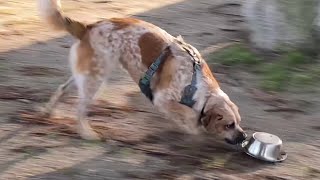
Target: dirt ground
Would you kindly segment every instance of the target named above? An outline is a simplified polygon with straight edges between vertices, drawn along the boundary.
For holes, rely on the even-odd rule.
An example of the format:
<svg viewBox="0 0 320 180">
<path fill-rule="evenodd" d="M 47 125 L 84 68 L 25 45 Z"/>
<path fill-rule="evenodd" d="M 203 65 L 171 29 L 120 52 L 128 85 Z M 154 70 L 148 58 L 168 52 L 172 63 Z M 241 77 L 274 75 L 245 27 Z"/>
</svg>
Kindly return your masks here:
<svg viewBox="0 0 320 180">
<path fill-rule="evenodd" d="M 96 130 L 107 139 L 102 142 L 90 142 L 82 140 L 74 132 L 74 120 L 75 90 L 73 89 L 58 106 L 52 119 L 40 118 L 35 110 L 46 102 L 53 91 L 70 76 L 67 59 L 68 50 L 74 39 L 62 32 L 54 32 L 41 23 L 37 15 L 35 1 L 6 0 L 0 2 L 0 148 L 0 179 L 60 179 L 111 179 L 179 179 L 183 180 L 194 179 L 245 179 L 287 180 L 296 179 L 320 179 L 320 133 L 320 98 L 315 92 L 277 94 L 271 95 L 255 89 L 251 82 L 254 78 L 246 72 L 210 63 L 222 87 L 239 106 L 243 118 L 242 125 L 249 133 L 256 131 L 266 131 L 277 135 L 283 139 L 285 149 L 289 155 L 285 162 L 277 164 L 265 163 L 249 157 L 238 148 L 229 146 L 210 137 L 202 136 L 191 136 L 184 134 L 169 120 L 163 118 L 140 93 L 138 88 L 120 68 L 116 69 L 100 98 L 92 107 L 89 115 Z M 63 0 L 63 9 L 70 16 L 88 22 L 92 22 L 103 18 L 125 16 L 131 15 L 154 23 L 174 35 L 182 34 L 188 42 L 201 50 L 215 44 L 238 41 L 243 36 L 244 24 L 240 11 L 241 1 L 207 0 L 137 0 L 133 1 L 117 0 L 104 1 L 92 0 Z"/>
</svg>

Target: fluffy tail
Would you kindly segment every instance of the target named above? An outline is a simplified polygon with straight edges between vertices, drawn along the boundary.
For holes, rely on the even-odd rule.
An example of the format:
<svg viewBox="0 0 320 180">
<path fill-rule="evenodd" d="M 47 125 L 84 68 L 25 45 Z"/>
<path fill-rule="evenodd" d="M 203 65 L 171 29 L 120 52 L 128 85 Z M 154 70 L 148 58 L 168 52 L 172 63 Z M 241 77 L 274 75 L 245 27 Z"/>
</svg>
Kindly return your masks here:
<svg viewBox="0 0 320 180">
<path fill-rule="evenodd" d="M 75 37 L 81 40 L 87 31 L 87 27 L 86 24 L 73 20 L 63 15 L 61 8 L 60 0 L 38 0 L 38 7 L 40 15 L 44 20 L 56 30 L 65 30 Z"/>
</svg>

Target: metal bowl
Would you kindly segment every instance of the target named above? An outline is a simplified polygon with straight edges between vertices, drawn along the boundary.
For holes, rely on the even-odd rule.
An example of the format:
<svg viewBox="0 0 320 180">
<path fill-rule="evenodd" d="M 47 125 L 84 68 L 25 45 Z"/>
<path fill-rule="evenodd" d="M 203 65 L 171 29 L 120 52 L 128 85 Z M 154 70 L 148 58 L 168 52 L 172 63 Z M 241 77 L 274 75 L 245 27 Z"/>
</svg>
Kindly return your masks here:
<svg viewBox="0 0 320 180">
<path fill-rule="evenodd" d="M 252 137 L 247 141 L 242 142 L 242 146 L 245 152 L 249 155 L 255 158 L 266 161 L 271 162 L 280 162 L 286 159 L 287 157 L 287 153 L 283 152 L 282 149 L 282 141 L 278 136 L 271 134 L 263 132 L 257 132 L 252 135 Z"/>
</svg>

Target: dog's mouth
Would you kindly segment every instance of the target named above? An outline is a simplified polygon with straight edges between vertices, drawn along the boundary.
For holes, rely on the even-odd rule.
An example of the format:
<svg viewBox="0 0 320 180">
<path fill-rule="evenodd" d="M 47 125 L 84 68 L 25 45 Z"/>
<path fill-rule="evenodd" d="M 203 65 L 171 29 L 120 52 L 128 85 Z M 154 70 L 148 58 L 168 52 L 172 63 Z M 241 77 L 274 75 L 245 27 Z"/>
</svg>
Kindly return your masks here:
<svg viewBox="0 0 320 180">
<path fill-rule="evenodd" d="M 224 139 L 226 143 L 227 142 L 229 144 L 233 145 L 240 144 L 234 140 L 231 140 L 226 138 Z"/>
<path fill-rule="evenodd" d="M 239 132 L 239 135 L 235 138 L 231 140 L 227 138 L 225 138 L 225 141 L 230 144 L 234 145 L 243 143 L 246 139 L 247 138 L 247 134 L 244 132 Z"/>
<path fill-rule="evenodd" d="M 225 138 L 225 140 L 224 138 L 225 142 L 229 143 L 227 144 L 235 145 L 242 144 L 244 140 L 237 140 L 239 139 L 232 140 Z"/>
</svg>

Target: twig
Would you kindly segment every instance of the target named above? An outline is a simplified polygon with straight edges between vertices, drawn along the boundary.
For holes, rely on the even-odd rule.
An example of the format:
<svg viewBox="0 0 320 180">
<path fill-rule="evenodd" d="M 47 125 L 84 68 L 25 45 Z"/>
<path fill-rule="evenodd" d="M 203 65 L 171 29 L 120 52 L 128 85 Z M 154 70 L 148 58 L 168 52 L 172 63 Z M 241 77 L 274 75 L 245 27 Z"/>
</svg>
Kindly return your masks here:
<svg viewBox="0 0 320 180">
<path fill-rule="evenodd" d="M 243 15 L 231 13 L 222 12 L 212 11 L 211 13 L 217 14 L 220 15 L 224 15 L 238 17 L 245 17 Z"/>
<path fill-rule="evenodd" d="M 129 145 L 126 146 L 126 144 L 124 144 L 122 145 L 130 148 L 135 150 L 144 151 L 142 152 L 157 154 L 167 156 L 177 156 L 189 158 L 194 159 L 198 159 L 199 157 L 187 155 L 185 154 L 179 154 L 167 151 L 166 151 L 163 149 L 159 150 L 143 148 L 144 147 L 139 147 L 131 145 L 127 146 Z M 119 142 L 121 142 L 120 140 Z"/>
<path fill-rule="evenodd" d="M 102 4 L 107 3 L 111 3 L 113 1 L 104 0 L 100 0 L 102 1 L 93 1 L 93 3 Z"/>
<path fill-rule="evenodd" d="M 199 52 L 203 55 L 201 56 L 206 56 L 220 50 L 233 45 L 240 44 L 237 42 L 228 42 L 226 43 L 221 43 L 214 45 L 208 47 L 201 51 Z"/>
<path fill-rule="evenodd" d="M 241 4 L 240 3 L 230 2 L 226 2 L 228 3 L 219 4 L 210 8 L 212 10 L 218 9 L 229 6 L 241 6 Z"/>
<path fill-rule="evenodd" d="M 305 111 L 298 109 L 287 107 L 280 107 L 278 108 L 270 109 L 266 109 L 263 111 L 270 112 L 294 112 L 301 113 L 305 113 Z"/>
<path fill-rule="evenodd" d="M 240 30 L 235 28 L 229 27 L 219 27 L 220 30 L 225 31 L 230 31 L 231 32 L 238 31 Z"/>
</svg>

